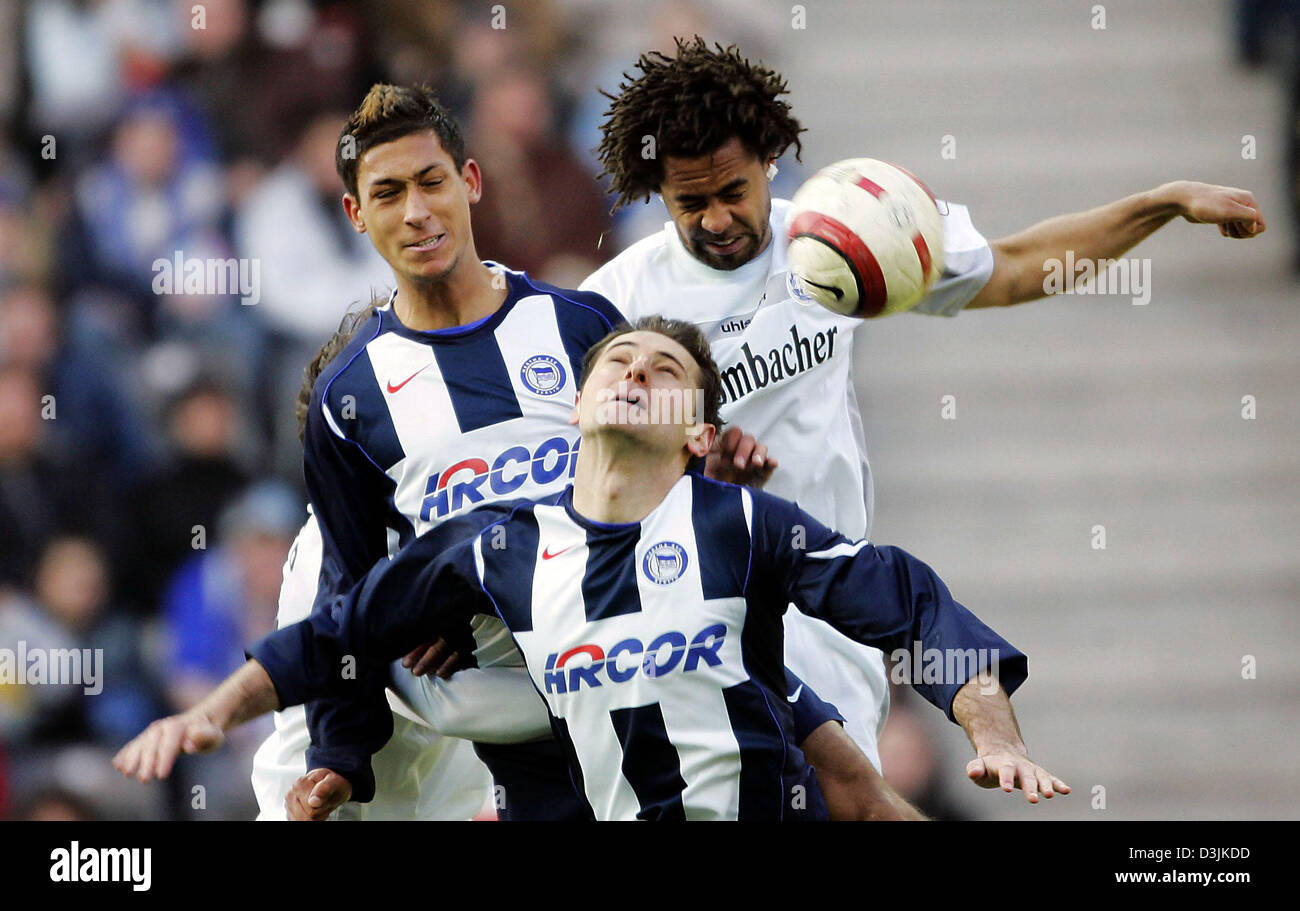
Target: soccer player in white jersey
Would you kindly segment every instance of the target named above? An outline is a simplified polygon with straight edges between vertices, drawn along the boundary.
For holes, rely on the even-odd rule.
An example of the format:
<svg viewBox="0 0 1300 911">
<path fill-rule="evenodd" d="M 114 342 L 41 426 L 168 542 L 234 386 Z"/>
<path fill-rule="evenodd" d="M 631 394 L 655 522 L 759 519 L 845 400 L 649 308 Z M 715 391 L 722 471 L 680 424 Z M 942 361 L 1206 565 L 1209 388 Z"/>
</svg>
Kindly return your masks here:
<svg viewBox="0 0 1300 911">
<path fill-rule="evenodd" d="M 533 683 L 546 701 L 578 784 L 597 819 L 825 819 L 817 781 L 793 741 L 790 705 L 785 701 L 781 617 L 789 602 L 832 623 L 848 637 L 891 647 L 918 641 L 972 656 L 937 680 L 913 681 L 919 692 L 963 726 L 977 752 L 966 773 L 982 787 L 1022 788 L 1028 800 L 1069 793 L 1069 786 L 1029 759 L 1007 697 L 1027 675 L 1024 656 L 955 601 L 929 567 L 900 550 L 847 540 L 788 501 L 684 472 L 690 459 L 707 453 L 715 433 L 721 380 L 703 335 L 690 323 L 651 318 L 610 334 L 584 358 L 580 398 L 572 413 L 584 438 L 573 485 L 559 496 L 492 505 L 447 521 L 374 568 L 361 583 L 311 619 L 269 635 L 250 650 L 251 661 L 193 710 L 169 720 L 174 734 L 164 746 L 147 732 L 120 752 L 114 762 L 126 774 L 172 761 L 182 744 L 218 744 L 227 728 L 278 705 L 298 703 L 315 690 L 347 688 L 338 669 L 344 656 L 355 656 L 363 674 L 383 677 L 389 661 L 473 612 L 496 615 L 520 644 Z"/>
<path fill-rule="evenodd" d="M 698 38 L 677 44 L 675 56 L 648 52 L 611 100 L 598 153 L 621 206 L 660 194 L 672 219 L 661 232 L 635 243 L 580 285 L 611 300 L 630 321 L 655 312 L 695 322 L 709 339 L 724 382 L 723 418 L 732 427 L 713 459 L 736 457 L 737 466 L 775 456 L 782 463 L 764 489 L 795 501 L 819 520 L 856 539 L 870 530 L 873 494 L 861 417 L 852 380 L 854 334 L 863 322 L 796 299 L 786 264 L 788 200 L 772 199 L 768 185 L 776 160 L 792 146 L 799 155 L 801 127 L 783 99 L 787 86 L 777 72 L 744 59 L 736 48 L 711 48 Z M 915 312 L 951 316 L 964 309 L 1013 305 L 1045 296 L 1043 263 L 1071 251 L 1078 260 L 1115 258 L 1179 215 L 1190 222 L 1218 224 L 1225 237 L 1251 237 L 1264 229 L 1264 221 L 1250 192 L 1179 180 L 1092 210 L 1048 220 L 990 245 L 975 228 L 965 207 L 943 201 L 945 272 Z M 888 685 L 882 656 L 796 610 L 785 614 L 788 666 L 846 714 L 848 732 L 879 767 L 877 740 L 888 710 Z M 741 427 L 766 447 L 735 446 Z M 644 154 L 652 138 L 654 155 Z"/>
</svg>

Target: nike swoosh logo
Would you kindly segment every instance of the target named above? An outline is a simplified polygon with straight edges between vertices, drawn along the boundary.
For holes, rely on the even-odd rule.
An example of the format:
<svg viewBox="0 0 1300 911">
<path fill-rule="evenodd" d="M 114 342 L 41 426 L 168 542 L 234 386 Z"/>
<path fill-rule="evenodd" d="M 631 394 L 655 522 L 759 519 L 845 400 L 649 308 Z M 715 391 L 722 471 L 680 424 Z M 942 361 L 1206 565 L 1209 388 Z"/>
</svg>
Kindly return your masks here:
<svg viewBox="0 0 1300 911">
<path fill-rule="evenodd" d="M 549 548 L 545 548 L 542 556 L 543 560 L 549 560 L 562 554 L 572 547 L 571 545 L 555 553 L 549 552 Z"/>
<path fill-rule="evenodd" d="M 427 364 L 401 382 L 395 385 L 390 380 L 387 384 L 387 389 L 390 394 L 398 392 L 402 388 L 412 379 L 431 365 Z"/>
<path fill-rule="evenodd" d="M 792 703 L 796 703 L 798 701 L 803 688 L 803 684 L 801 684 L 792 694 L 787 697 L 788 702 Z"/>
</svg>

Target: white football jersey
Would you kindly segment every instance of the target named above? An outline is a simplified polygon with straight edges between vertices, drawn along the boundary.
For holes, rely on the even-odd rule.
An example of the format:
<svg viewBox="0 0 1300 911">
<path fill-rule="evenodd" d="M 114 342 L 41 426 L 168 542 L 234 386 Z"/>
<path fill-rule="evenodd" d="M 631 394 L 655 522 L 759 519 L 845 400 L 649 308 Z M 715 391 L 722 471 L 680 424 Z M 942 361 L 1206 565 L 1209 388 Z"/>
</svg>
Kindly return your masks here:
<svg viewBox="0 0 1300 911">
<path fill-rule="evenodd" d="M 781 465 L 764 490 L 795 502 L 812 515 L 851 539 L 868 537 L 874 494 L 862 423 L 851 376 L 854 334 L 865 321 L 841 315 L 795 296 L 787 262 L 787 223 L 792 203 L 774 198 L 769 221 L 773 237 L 764 253 L 734 271 L 716 270 L 694 258 L 682 243 L 673 222 L 666 223 L 662 231 L 636 243 L 591 275 L 580 287 L 604 295 L 631 321 L 654 314 L 692 321 L 705 333 L 723 378 L 722 418 L 763 442 Z M 837 635 L 829 626 L 789 610 L 786 623 L 787 665 L 826 699 L 838 705 L 848 720 L 846 729 L 879 767 L 875 742 L 887 710 L 888 688 L 881 654 Z M 972 224 L 966 207 L 939 201 L 944 223 L 945 271 L 915 312 L 953 316 L 980 291 L 993 271 L 993 250 Z"/>
</svg>

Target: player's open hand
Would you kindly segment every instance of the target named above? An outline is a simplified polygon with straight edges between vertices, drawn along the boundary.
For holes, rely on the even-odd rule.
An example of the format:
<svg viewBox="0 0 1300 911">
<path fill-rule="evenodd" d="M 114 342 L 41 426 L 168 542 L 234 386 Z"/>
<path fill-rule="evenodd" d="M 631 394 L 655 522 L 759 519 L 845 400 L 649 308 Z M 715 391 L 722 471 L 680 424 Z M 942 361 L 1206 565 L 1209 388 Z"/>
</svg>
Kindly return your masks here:
<svg viewBox="0 0 1300 911">
<path fill-rule="evenodd" d="M 1222 236 L 1234 238 L 1250 238 L 1262 233 L 1266 228 L 1265 221 L 1253 194 L 1249 191 L 1232 187 L 1218 186 L 1189 181 L 1180 181 L 1170 185 L 1180 201 L 1181 213 L 1186 220 L 1193 223 L 1217 224 Z"/>
<path fill-rule="evenodd" d="M 352 785 L 342 775 L 327 769 L 319 768 L 310 771 L 295 782 L 285 799 L 287 818 L 292 821 L 324 821 L 336 809 L 348 801 L 352 793 Z"/>
<path fill-rule="evenodd" d="M 744 433 L 739 427 L 731 427 L 714 438 L 713 445 L 706 459 L 706 476 L 713 479 L 731 483 L 760 488 L 768 481 L 778 465 L 777 459 L 769 457 L 766 445 L 760 443 L 751 435 Z"/>
<path fill-rule="evenodd" d="M 1000 787 L 1005 792 L 1009 793 L 1019 786 L 1024 792 L 1029 803 L 1039 803 L 1039 795 L 1049 799 L 1058 793 L 1065 795 L 1071 790 L 1067 784 L 1030 760 L 1026 754 L 1004 750 L 981 755 L 968 763 L 966 771 L 969 778 L 982 788 Z"/>
<path fill-rule="evenodd" d="M 113 766 L 126 777 L 135 777 L 142 782 L 165 778 L 170 774 L 178 755 L 182 752 L 190 754 L 209 752 L 218 748 L 224 743 L 225 737 L 221 728 L 200 712 L 192 711 L 156 720 L 117 753 L 112 762 Z"/>
<path fill-rule="evenodd" d="M 430 643 L 417 647 L 405 656 L 402 661 L 403 667 L 411 670 L 414 676 L 422 676 L 432 673 L 443 679 L 448 679 L 457 671 L 465 667 L 467 662 L 463 655 L 457 651 L 441 637 Z"/>
</svg>

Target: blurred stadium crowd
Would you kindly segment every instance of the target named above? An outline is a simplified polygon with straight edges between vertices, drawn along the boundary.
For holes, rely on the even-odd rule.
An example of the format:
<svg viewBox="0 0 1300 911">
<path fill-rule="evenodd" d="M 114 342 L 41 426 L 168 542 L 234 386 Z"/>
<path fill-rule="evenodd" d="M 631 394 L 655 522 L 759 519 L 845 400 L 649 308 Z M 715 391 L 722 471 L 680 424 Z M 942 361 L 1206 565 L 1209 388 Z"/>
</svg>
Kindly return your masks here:
<svg viewBox="0 0 1300 911">
<path fill-rule="evenodd" d="M 373 82 L 430 83 L 461 120 L 485 176 L 485 197 L 472 213 L 479 254 L 563 286 L 574 286 L 604 259 L 663 224 L 662 209 L 643 206 L 611 218 L 592 155 L 605 102 L 595 88 L 613 89 L 640 52 L 696 32 L 739 42 L 748 54 L 781 65 L 778 35 L 789 10 L 773 5 L 774 20 L 740 0 L 638 3 L 634 22 L 620 2 L 538 0 L 500 5 L 452 0 L 371 0 L 365 3 L 289 0 L 0 0 L 0 560 L 0 647 L 102 649 L 102 693 L 89 699 L 81 686 L 0 685 L 0 818 L 121 817 L 249 818 L 254 814 L 247 759 L 268 728 L 250 725 L 218 758 L 190 758 L 166 786 L 143 788 L 114 775 L 107 757 L 155 717 L 186 708 L 243 660 L 243 646 L 273 628 L 283 561 L 306 512 L 293 403 L 307 362 L 347 310 L 390 287 L 389 268 L 342 214 L 332 152 L 345 118 Z M 926 792 L 934 761 L 904 710 L 895 712 L 894 739 L 881 743 L 896 786 L 933 813 L 944 814 L 941 795 Z M 157 290 L 158 262 L 178 259 L 253 263 L 254 294 Z M 787 197 L 799 181 L 798 167 L 783 167 L 776 193 Z"/>
</svg>

